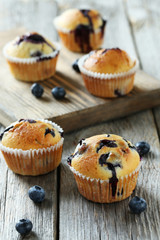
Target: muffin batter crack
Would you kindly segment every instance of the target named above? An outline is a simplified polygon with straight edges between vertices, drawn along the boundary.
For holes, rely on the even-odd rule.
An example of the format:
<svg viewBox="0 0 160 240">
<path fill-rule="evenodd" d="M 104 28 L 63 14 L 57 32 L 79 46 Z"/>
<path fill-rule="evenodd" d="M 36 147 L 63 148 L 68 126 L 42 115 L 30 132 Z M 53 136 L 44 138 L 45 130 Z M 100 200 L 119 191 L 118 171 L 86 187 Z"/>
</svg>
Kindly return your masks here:
<svg viewBox="0 0 160 240">
<path fill-rule="evenodd" d="M 78 152 L 80 156 L 81 155 L 87 150 L 88 146 L 87 147 L 86 143 L 82 143 L 84 144 L 79 148 Z"/>
<path fill-rule="evenodd" d="M 119 167 L 121 168 L 121 165 L 118 163 L 114 165 L 112 163 L 108 162 L 107 163 L 108 169 L 112 172 L 112 176 L 109 180 L 110 185 L 111 183 L 112 192 L 112 196 L 115 197 L 116 193 L 118 180 L 116 172 L 116 169 L 114 168 Z"/>
<path fill-rule="evenodd" d="M 23 122 L 21 121 L 32 123 L 36 123 L 36 121 L 32 119 L 20 119 L 19 122 Z"/>
<path fill-rule="evenodd" d="M 45 134 L 45 136 L 50 133 L 53 137 L 55 137 L 55 133 L 53 129 L 46 128 L 44 136 Z"/>
<path fill-rule="evenodd" d="M 103 139 L 105 140 L 101 140 L 100 143 L 100 144 L 96 151 L 98 153 L 102 147 L 106 146 L 107 147 L 113 148 L 118 147 L 116 143 L 115 142 L 117 141 L 113 140 Z"/>
<path fill-rule="evenodd" d="M 25 41 L 26 42 L 30 42 L 36 44 L 41 44 L 46 43 L 53 51 L 55 50 L 52 45 L 45 40 L 45 38 L 44 38 L 40 35 L 36 33 L 29 33 L 25 35 L 23 35 L 21 36 L 16 43 L 18 46 L 21 42 Z"/>
<path fill-rule="evenodd" d="M 122 168 L 121 167 L 120 163 L 116 163 L 114 164 L 110 162 L 105 161 L 109 158 L 110 154 L 111 153 L 105 153 L 107 154 L 102 154 L 99 159 L 99 162 L 101 166 L 106 165 L 107 165 L 108 171 L 109 169 L 112 173 L 112 177 L 109 180 L 110 185 L 111 183 L 112 192 L 112 196 L 115 197 L 117 187 L 118 179 L 116 173 L 116 169 L 114 169 L 118 167 Z"/>
<path fill-rule="evenodd" d="M 87 47 L 87 52 L 88 52 L 92 49 L 90 45 L 90 33 L 94 33 L 92 20 L 88 13 L 91 11 L 89 10 L 82 9 L 82 10 L 79 11 L 85 16 L 83 17 L 86 17 L 88 19 L 89 23 L 89 25 L 80 24 L 76 27 L 75 32 L 75 40 L 78 44 L 82 52 L 84 51 L 84 45 L 88 46 Z"/>
<path fill-rule="evenodd" d="M 72 160 L 75 156 L 79 154 L 78 150 L 77 152 L 74 153 L 76 154 L 72 154 L 68 157 L 67 162 L 71 167 Z"/>
<path fill-rule="evenodd" d="M 3 131 L 4 132 L 0 134 L 0 140 L 2 140 L 4 133 L 7 132 L 15 126 L 11 126 L 7 128 Z"/>
</svg>

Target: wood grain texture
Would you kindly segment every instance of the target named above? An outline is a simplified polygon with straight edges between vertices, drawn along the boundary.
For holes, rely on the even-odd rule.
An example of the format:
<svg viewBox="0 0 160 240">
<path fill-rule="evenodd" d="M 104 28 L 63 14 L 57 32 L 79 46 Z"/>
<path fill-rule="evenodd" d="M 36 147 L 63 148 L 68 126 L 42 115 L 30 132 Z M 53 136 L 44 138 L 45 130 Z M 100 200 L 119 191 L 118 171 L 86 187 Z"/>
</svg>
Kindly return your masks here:
<svg viewBox="0 0 160 240">
<path fill-rule="evenodd" d="M 160 73 L 159 69 L 160 55 L 156 53 L 160 52 L 160 18 L 159 1 L 157 0 L 151 2 L 153 3 L 151 3 L 147 1 L 133 1 L 133 0 L 127 2 L 126 7 L 127 12 L 130 23 L 132 30 L 132 32 L 136 46 L 137 50 L 138 50 L 144 71 L 145 71 L 160 80 Z M 158 107 L 153 109 L 155 117 L 155 119 L 158 129 L 159 135 L 160 137 L 160 107 Z"/>
<path fill-rule="evenodd" d="M 58 8 L 57 3 L 56 1 L 48 0 L 43 1 L 35 0 L 17 0 L 13 1 L 11 0 L 5 1 L 7 0 L 1 0 L 0 3 L 0 31 L 4 31 L 16 29 L 21 27 L 26 29 L 28 31 L 36 31 L 47 36 L 48 38 L 56 40 L 55 39 L 57 38 L 57 34 L 53 26 L 52 27 L 52 22 L 53 18 L 57 15 Z"/>
<path fill-rule="evenodd" d="M 26 177 L 17 175 L 7 168 L 6 164 L 1 156 L 1 161 L 0 163 L 1 167 L 0 171 L 2 179 L 1 184 L 0 198 L 1 200 L 0 205 L 1 209 L 0 220 L 0 235 L 1 239 L 9 239 L 7 240 L 16 239 L 28 239 L 37 240 L 52 239 L 56 239 L 57 233 L 57 228 L 56 230 L 57 222 L 57 177 L 56 170 L 49 174 L 39 177 Z M 33 230 L 30 235 L 29 235 L 24 238 L 20 238 L 19 233 L 15 231 L 15 223 L 24 218 L 25 220 L 26 218 L 31 220 L 33 224 Z M 34 204 L 32 200 L 28 196 L 28 189 L 33 186 L 38 185 L 44 188 L 46 192 L 46 196 L 44 202 L 40 204 Z"/>
<path fill-rule="evenodd" d="M 7 166 L 2 157 L 0 155 L 0 173 L 1 177 L 0 186 L 0 240 L 18 240 L 22 239 L 39 240 L 50 240 L 57 239 L 57 170 L 53 171 L 53 172 L 43 176 L 33 177 L 23 177 L 15 174 L 7 168 Z M 18 33 L 20 34 L 25 28 L 29 31 L 37 31 L 51 38 L 55 39 L 57 35 L 54 28 L 51 26 L 51 22 L 57 11 L 57 6 L 56 2 L 48 0 L 44 2 L 35 0 L 31 1 L 23 1 L 19 0 L 13 1 L 0 1 L 0 26 L 1 36 L 4 40 L 0 42 L 0 49 L 4 42 L 8 40 L 4 31 L 9 30 L 13 39 Z M 34 204 L 28 196 L 28 189 L 34 185 L 39 185 L 45 188 L 46 193 L 46 197 L 44 202 L 40 204 Z M 29 218 L 33 224 L 33 231 L 27 237 L 20 237 L 20 236 L 15 229 L 15 223 L 23 218 Z M 4 125 L 16 119 L 12 110 L 6 109 L 1 104 L 0 113 Z M 1 91 L 4 88 L 5 75 L 0 84 Z M 17 98 L 17 105 L 20 100 L 22 98 Z M 1 126 L 0 131 L 1 133 L 3 129 Z M 4 68 L 1 64 L 1 70 Z M 15 89 L 15 93 L 19 88 Z M 15 34 L 15 27 L 16 31 L 16 35 Z M 1 51 L 0 55 L 2 55 Z M 10 102 L 8 102 L 9 106 Z"/>
<path fill-rule="evenodd" d="M 16 119 L 26 118 L 30 118 L 37 119 L 35 118 L 49 119 L 55 121 L 63 127 L 66 132 L 87 126 L 99 122 L 101 118 L 103 121 L 127 115 L 131 113 L 152 107 L 160 104 L 160 82 L 141 71 L 137 72 L 133 91 L 129 94 L 127 96 L 115 99 L 109 99 L 99 98 L 92 95 L 85 88 L 81 75 L 74 72 L 71 66 L 73 61 L 82 55 L 69 52 L 66 48 L 62 48 L 58 61 L 56 74 L 51 78 L 41 83 L 45 91 L 44 96 L 40 99 L 35 98 L 31 93 L 30 86 L 31 88 L 32 83 L 27 83 L 15 80 L 10 73 L 4 58 L 2 60 L 2 70 L 0 74 L 1 91 L 0 98 L 0 111 L 8 114 L 9 115 L 5 120 L 2 113 L 0 120 L 4 125 L 9 124 Z M 56 86 L 62 86 L 67 90 L 67 95 L 65 99 L 60 101 L 54 99 L 51 93 L 51 89 Z M 0 37 L 5 40 L 5 43 L 12 37 L 17 35 L 17 30 L 3 33 L 0 34 Z M 69 126 L 68 122 L 73 122 Z M 18 34 L 22 30 L 19 29 Z M 95 115 L 95 111 L 99 113 Z M 6 81 L 3 81 L 4 77 Z M 142 104 L 136 104 L 140 102 Z"/>
</svg>

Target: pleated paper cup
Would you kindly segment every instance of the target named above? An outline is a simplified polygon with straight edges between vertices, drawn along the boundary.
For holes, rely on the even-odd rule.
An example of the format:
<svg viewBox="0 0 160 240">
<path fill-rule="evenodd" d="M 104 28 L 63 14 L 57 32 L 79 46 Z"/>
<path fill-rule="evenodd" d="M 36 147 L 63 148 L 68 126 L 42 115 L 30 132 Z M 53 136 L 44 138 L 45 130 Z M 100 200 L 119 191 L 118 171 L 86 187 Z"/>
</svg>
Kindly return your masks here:
<svg viewBox="0 0 160 240">
<path fill-rule="evenodd" d="M 135 74 L 138 68 L 138 60 L 134 58 L 131 59 L 136 62 L 133 68 L 126 72 L 121 73 L 109 74 L 104 74 L 90 71 L 86 69 L 85 69 L 83 65 L 85 61 L 89 56 L 89 54 L 87 54 L 80 58 L 78 62 L 78 65 L 86 87 L 89 92 L 94 95 L 99 97 L 110 98 L 114 98 L 122 96 L 127 94 L 133 89 L 134 83 Z"/>
<path fill-rule="evenodd" d="M 9 168 L 14 172 L 21 175 L 26 175 L 35 176 L 45 174 L 57 168 L 61 161 L 62 151 L 64 138 L 62 137 L 58 143 L 53 146 L 45 148 L 35 149 L 24 150 L 20 149 L 15 149 L 3 146 L 1 142 L 0 147 L 0 149 L 5 160 Z M 45 120 L 40 120 L 42 121 L 50 124 L 60 132 L 63 132 L 63 129 L 55 123 Z"/>
<path fill-rule="evenodd" d="M 60 50 L 60 46 L 59 44 L 54 42 L 55 43 L 53 43 L 56 48 L 56 50 L 50 54 L 47 54 L 40 57 L 24 58 L 19 58 L 10 56 L 7 54 L 7 50 L 10 44 L 9 42 L 5 47 L 4 46 L 3 53 L 9 66 L 11 72 L 14 77 L 19 80 L 23 81 L 32 82 L 36 82 L 44 80 L 54 75 L 54 74 L 56 70 L 56 65 L 58 58 Z"/>
<path fill-rule="evenodd" d="M 82 43 L 82 48 L 80 47 L 75 38 L 75 30 L 68 30 L 60 28 L 57 23 L 58 22 L 58 18 L 59 17 L 55 18 L 53 22 L 58 32 L 60 38 L 64 46 L 70 50 L 70 51 L 77 52 L 82 52 L 86 53 L 90 51 L 91 50 L 97 49 L 102 46 L 104 38 L 103 34 L 101 30 L 102 29 L 97 29 L 97 30 L 91 33 L 89 33 L 89 41 L 91 49 L 89 51 L 88 49 L 88 45 L 84 43 Z"/>
<path fill-rule="evenodd" d="M 103 180 L 87 177 L 83 175 L 70 166 L 70 168 L 74 175 L 77 185 L 79 191 L 81 195 L 85 197 L 87 199 L 94 202 L 105 203 L 110 203 L 120 201 L 125 199 L 131 195 L 136 186 L 138 176 L 140 167 L 140 163 L 139 166 L 131 173 L 122 177 L 118 178 L 117 187 L 116 186 L 114 197 L 113 194 L 112 184 L 108 181 L 110 180 Z"/>
</svg>

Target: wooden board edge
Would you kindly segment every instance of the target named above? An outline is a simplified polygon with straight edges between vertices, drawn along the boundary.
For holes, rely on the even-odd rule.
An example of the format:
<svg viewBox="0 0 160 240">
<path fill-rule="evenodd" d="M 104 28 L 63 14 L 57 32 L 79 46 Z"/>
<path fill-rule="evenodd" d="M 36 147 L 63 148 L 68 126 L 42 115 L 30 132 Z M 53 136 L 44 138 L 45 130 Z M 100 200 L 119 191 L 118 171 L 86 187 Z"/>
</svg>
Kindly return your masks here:
<svg viewBox="0 0 160 240">
<path fill-rule="evenodd" d="M 147 92 L 143 92 L 138 95 L 124 96 L 126 97 L 119 98 L 119 102 L 117 99 L 113 99 L 111 105 L 110 101 L 103 103 L 98 106 L 89 107 L 89 108 L 76 111 L 59 116 L 48 118 L 48 119 L 53 121 L 60 125 L 64 129 L 65 133 L 67 133 L 76 130 L 98 123 L 117 118 L 126 116 L 136 112 L 154 107 L 160 105 L 160 88 Z M 1 123 L 5 128 L 13 122 L 17 120 L 17 119 L 13 112 L 8 111 L 0 104 Z"/>
<path fill-rule="evenodd" d="M 118 104 L 116 103 L 118 102 L 113 100 L 113 102 L 111 106 L 108 102 L 100 105 L 99 106 L 97 110 L 97 106 L 91 107 L 87 109 L 84 109 L 78 112 L 76 111 L 71 114 L 64 114 L 66 115 L 50 118 L 50 120 L 54 121 L 58 124 L 63 128 L 65 133 L 66 133 L 86 127 L 95 124 L 106 121 L 115 119 L 116 118 L 124 117 L 140 111 L 144 110 L 160 105 L 160 89 L 157 89 L 150 92 L 139 94 L 139 96 L 135 95 L 131 96 L 127 96 L 123 98 L 119 98 Z M 123 108 L 121 107 L 123 104 Z"/>
</svg>

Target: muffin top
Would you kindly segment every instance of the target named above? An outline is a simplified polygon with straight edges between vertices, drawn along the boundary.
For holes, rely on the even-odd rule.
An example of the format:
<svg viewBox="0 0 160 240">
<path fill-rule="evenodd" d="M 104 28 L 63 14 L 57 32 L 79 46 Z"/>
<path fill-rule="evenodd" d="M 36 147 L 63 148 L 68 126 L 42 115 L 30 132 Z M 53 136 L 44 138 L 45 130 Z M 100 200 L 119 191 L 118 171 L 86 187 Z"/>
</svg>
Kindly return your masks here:
<svg viewBox="0 0 160 240">
<path fill-rule="evenodd" d="M 135 66 L 136 62 L 132 60 L 129 56 L 125 51 L 118 48 L 116 48 L 106 49 L 104 48 L 99 50 L 93 51 L 89 54 L 89 56 L 85 61 L 83 65 L 84 68 L 90 71 L 99 73 L 110 74 L 120 73 L 129 71 L 129 70 Z"/>
<path fill-rule="evenodd" d="M 83 139 L 79 143 L 76 148 L 74 153 L 68 158 L 68 162 L 70 166 L 83 175 L 87 177 L 99 179 L 103 180 L 107 180 L 109 179 L 115 181 L 120 177 L 127 175 L 131 173 L 138 167 L 140 163 L 140 159 L 139 155 L 134 146 L 130 142 L 123 138 L 117 135 L 109 134 L 104 134 L 102 135 L 97 135 L 89 138 Z"/>
<path fill-rule="evenodd" d="M 38 120 L 26 119 L 22 119 L 17 122 L 14 123 L 4 130 L 4 131 L 1 135 L 2 140 L 1 143 L 3 146 L 15 149 L 20 149 L 24 150 L 35 149 L 45 148 L 53 146 L 59 142 L 63 135 L 63 132 L 59 132 L 57 128 L 48 123 Z"/>
<path fill-rule="evenodd" d="M 63 30 L 67 30 L 71 31 L 75 29 L 79 26 L 82 25 L 89 26 L 91 29 L 96 30 L 101 27 L 105 25 L 106 21 L 102 18 L 98 11 L 94 10 L 84 9 L 69 9 L 64 12 L 58 17 L 56 19 L 56 27 Z"/>
<path fill-rule="evenodd" d="M 50 41 L 39 34 L 35 32 L 31 33 L 26 33 L 26 34 L 19 37 L 18 37 L 11 42 L 9 44 L 7 48 L 6 53 L 10 56 L 20 58 L 28 58 L 39 57 L 43 57 L 43 55 L 51 54 L 52 53 L 56 50 L 54 45 Z"/>
</svg>

